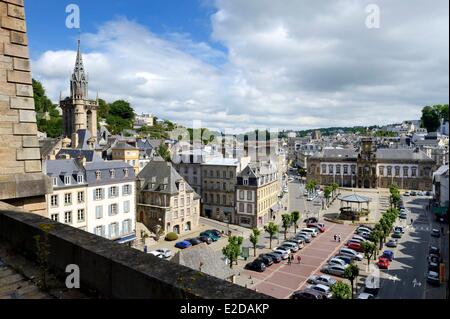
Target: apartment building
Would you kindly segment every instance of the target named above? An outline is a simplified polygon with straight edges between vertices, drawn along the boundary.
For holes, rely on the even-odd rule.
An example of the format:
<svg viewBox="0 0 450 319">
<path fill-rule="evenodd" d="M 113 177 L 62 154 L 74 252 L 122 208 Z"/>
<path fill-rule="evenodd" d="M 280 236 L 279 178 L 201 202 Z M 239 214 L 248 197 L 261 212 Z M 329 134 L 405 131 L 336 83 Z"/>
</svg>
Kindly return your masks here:
<svg viewBox="0 0 450 319">
<path fill-rule="evenodd" d="M 53 192 L 46 195 L 48 218 L 87 231 L 87 197 L 86 199 L 87 189 L 86 175 L 83 165 L 75 159 L 69 159 L 67 160 L 52 160 L 46 161 L 46 170 L 47 174 L 51 179 L 53 186 Z"/>
<path fill-rule="evenodd" d="M 116 143 L 112 146 L 111 155 L 113 160 L 119 160 L 127 163 L 133 167 L 136 175 L 140 172 L 139 162 L 140 156 L 140 152 L 139 148 L 132 146 L 125 142 L 121 141 Z"/>
<path fill-rule="evenodd" d="M 254 228 L 261 228 L 273 219 L 274 215 L 279 209 L 279 200 L 280 184 L 278 176 L 278 170 L 275 164 L 270 162 L 253 162 L 247 165 L 237 176 L 236 195 L 236 213 L 234 219 L 235 224 L 245 227 Z"/>
<path fill-rule="evenodd" d="M 186 181 L 177 172 L 169 161 L 167 162 L 160 158 L 156 157 L 140 172 L 137 178 L 137 190 L 138 192 L 137 201 L 138 222 L 142 223 L 153 232 L 159 226 L 165 233 L 174 232 L 178 234 L 183 234 L 190 231 L 198 226 L 199 222 L 200 208 L 200 197 Z"/>
<path fill-rule="evenodd" d="M 135 222 L 136 224 L 135 211 L 136 204 L 135 197 L 135 176 L 133 167 L 122 161 L 99 161 L 95 162 L 86 163 L 85 167 L 87 184 L 87 194 L 88 212 L 87 219 L 88 231 L 97 235 L 102 236 L 120 243 L 130 242 L 135 240 Z"/>
</svg>

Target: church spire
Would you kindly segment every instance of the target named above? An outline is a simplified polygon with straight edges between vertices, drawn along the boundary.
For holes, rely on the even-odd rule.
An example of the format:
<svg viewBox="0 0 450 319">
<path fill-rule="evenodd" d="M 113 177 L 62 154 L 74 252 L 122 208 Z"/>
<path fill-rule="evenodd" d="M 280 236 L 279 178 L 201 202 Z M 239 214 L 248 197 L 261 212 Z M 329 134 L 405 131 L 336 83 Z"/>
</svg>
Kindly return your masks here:
<svg viewBox="0 0 450 319">
<path fill-rule="evenodd" d="M 81 51 L 81 42 L 79 37 L 78 44 L 76 61 L 74 71 L 72 75 L 71 82 L 71 97 L 78 99 L 88 99 L 88 84 L 87 77 L 85 73 L 83 61 Z"/>
</svg>

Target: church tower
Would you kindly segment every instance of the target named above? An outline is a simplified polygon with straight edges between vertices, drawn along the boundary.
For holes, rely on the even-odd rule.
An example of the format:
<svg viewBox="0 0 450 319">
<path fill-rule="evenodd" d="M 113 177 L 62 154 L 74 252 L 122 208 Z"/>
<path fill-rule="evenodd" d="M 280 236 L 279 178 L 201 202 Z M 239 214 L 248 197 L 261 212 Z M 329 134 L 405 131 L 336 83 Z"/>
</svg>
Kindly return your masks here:
<svg viewBox="0 0 450 319">
<path fill-rule="evenodd" d="M 97 118 L 98 100 L 88 100 L 88 78 L 84 68 L 80 45 L 80 40 L 78 40 L 78 45 L 76 61 L 74 70 L 70 80 L 70 96 L 60 101 L 60 106 L 63 111 L 63 133 L 66 137 L 70 137 L 79 130 L 88 130 L 93 138 L 97 139 Z"/>
</svg>

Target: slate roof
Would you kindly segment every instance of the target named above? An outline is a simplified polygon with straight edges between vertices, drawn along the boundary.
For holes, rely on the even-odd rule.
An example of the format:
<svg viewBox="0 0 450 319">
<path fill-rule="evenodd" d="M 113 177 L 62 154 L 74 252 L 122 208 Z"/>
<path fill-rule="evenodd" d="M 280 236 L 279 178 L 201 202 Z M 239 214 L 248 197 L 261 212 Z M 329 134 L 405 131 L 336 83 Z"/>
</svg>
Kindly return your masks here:
<svg viewBox="0 0 450 319">
<path fill-rule="evenodd" d="M 312 155 L 312 157 L 317 158 L 317 157 L 322 158 L 342 158 L 357 159 L 358 153 L 356 150 L 352 149 L 328 149 L 326 148 L 321 151 L 316 153 L 317 154 Z"/>
<path fill-rule="evenodd" d="M 273 165 L 269 165 L 266 161 L 266 163 L 262 163 L 250 162 L 238 175 L 239 177 L 243 177 L 246 176 L 258 178 L 259 177 L 268 175 L 273 174 L 277 172 L 276 166 L 272 164 Z"/>
<path fill-rule="evenodd" d="M 376 152 L 376 156 L 378 160 L 409 160 L 430 161 L 434 161 L 423 152 L 423 151 L 411 149 L 378 149 Z"/>
<path fill-rule="evenodd" d="M 50 160 L 46 161 L 46 171 L 48 176 L 52 178 L 55 177 L 57 178 L 57 185 L 54 187 L 61 188 L 66 187 L 70 187 L 76 185 L 86 185 L 85 171 L 83 167 L 80 167 L 75 159 L 70 159 L 68 160 Z M 80 184 L 77 181 L 77 175 L 84 175 L 84 183 Z M 66 185 L 64 181 L 65 176 L 70 176 L 70 185 Z"/>
<path fill-rule="evenodd" d="M 173 167 L 171 163 L 165 161 L 159 157 L 157 157 L 150 161 L 138 175 L 138 179 L 144 180 L 144 184 L 140 187 L 143 190 L 172 194 L 178 194 L 179 190 L 179 182 L 181 181 L 185 183 L 186 187 L 186 191 L 195 192 L 192 188 L 178 173 Z M 194 198 L 198 197 L 197 193 Z"/>
<path fill-rule="evenodd" d="M 63 155 L 68 155 L 72 158 L 76 158 L 80 156 L 85 157 L 87 162 L 102 161 L 101 157 L 97 155 L 96 151 L 89 148 L 87 142 L 91 136 L 88 130 L 83 129 L 77 131 L 78 135 L 78 145 L 74 148 L 61 149 L 56 156 L 57 160 L 63 158 Z M 95 146 L 98 147 L 98 145 Z"/>
<path fill-rule="evenodd" d="M 342 201 L 356 203 L 366 203 L 371 201 L 371 199 L 369 197 L 363 196 L 356 194 L 353 194 L 345 196 L 340 196 L 338 199 Z"/>
<path fill-rule="evenodd" d="M 122 141 L 115 143 L 112 147 L 112 149 L 125 149 L 132 150 L 136 150 L 139 148 L 134 147 L 127 143 Z"/>
<path fill-rule="evenodd" d="M 135 180 L 134 168 L 130 165 L 125 162 L 121 161 L 100 161 L 96 162 L 86 163 L 85 167 L 87 184 L 92 185 L 100 185 L 105 184 L 116 183 Z M 97 181 L 96 174 L 97 170 L 101 172 L 101 179 Z M 110 170 L 115 170 L 115 176 L 111 178 Z M 128 177 L 125 177 L 125 169 L 129 170 L 128 171 Z"/>
<path fill-rule="evenodd" d="M 203 243 L 184 250 L 180 251 L 172 258 L 171 262 L 177 263 L 198 271 L 200 271 L 200 265 L 202 262 L 201 272 L 225 280 L 235 275 L 235 271 L 226 265 L 224 258 L 221 252 L 216 252 L 205 243 Z"/>
<path fill-rule="evenodd" d="M 55 139 L 49 139 L 39 140 L 39 144 L 41 155 L 42 158 L 46 158 L 52 151 L 56 145 L 60 140 L 59 138 Z"/>
</svg>

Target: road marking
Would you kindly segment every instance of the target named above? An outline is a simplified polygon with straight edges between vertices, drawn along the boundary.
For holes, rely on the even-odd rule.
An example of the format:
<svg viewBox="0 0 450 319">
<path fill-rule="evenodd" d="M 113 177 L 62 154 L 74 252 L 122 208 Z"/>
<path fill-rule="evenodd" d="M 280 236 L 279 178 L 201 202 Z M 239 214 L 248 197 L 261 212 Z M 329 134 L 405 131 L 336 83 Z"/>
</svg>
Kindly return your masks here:
<svg viewBox="0 0 450 319">
<path fill-rule="evenodd" d="M 398 275 L 391 276 L 393 275 L 387 275 L 389 280 L 394 281 L 392 282 L 400 281 L 400 279 L 396 276 Z"/>
<path fill-rule="evenodd" d="M 416 286 L 421 287 L 422 285 L 422 283 L 418 281 L 416 280 L 418 279 L 414 279 L 412 282 L 415 289 Z"/>
</svg>

